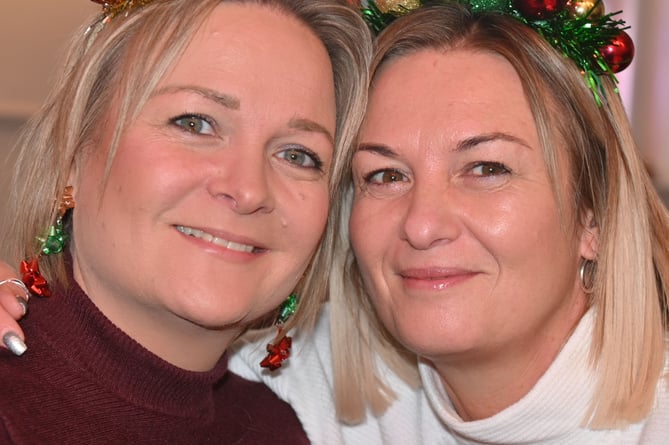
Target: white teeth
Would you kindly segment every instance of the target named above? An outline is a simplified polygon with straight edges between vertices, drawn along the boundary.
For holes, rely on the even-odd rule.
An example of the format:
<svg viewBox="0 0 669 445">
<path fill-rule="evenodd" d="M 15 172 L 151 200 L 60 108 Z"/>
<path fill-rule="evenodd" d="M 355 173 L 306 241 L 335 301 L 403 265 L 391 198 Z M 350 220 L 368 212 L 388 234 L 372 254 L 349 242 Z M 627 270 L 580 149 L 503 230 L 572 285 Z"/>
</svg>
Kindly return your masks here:
<svg viewBox="0 0 669 445">
<path fill-rule="evenodd" d="M 231 250 L 249 253 L 253 252 L 254 248 L 253 246 L 237 243 L 220 238 L 218 238 L 204 231 L 184 226 L 176 226 L 177 230 L 186 235 L 194 237 Z"/>
</svg>

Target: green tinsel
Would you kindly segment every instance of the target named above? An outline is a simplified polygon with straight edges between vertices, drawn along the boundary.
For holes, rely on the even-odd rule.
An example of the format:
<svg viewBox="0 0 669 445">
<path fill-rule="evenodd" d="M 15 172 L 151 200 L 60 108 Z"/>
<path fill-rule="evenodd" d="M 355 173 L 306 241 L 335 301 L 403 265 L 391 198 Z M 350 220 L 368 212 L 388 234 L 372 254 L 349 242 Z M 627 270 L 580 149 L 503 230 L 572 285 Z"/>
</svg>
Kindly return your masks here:
<svg viewBox="0 0 669 445">
<path fill-rule="evenodd" d="M 299 300 L 298 296 L 293 293 L 283 302 L 280 308 L 280 312 L 277 318 L 276 324 L 280 325 L 285 323 L 296 311 Z"/>
<path fill-rule="evenodd" d="M 587 85 L 592 91 L 597 103 L 601 104 L 600 94 L 602 90 L 602 84 L 600 76 L 608 76 L 617 84 L 616 76 L 600 54 L 600 49 L 606 45 L 623 30 L 628 29 L 623 20 L 617 20 L 613 19 L 620 11 L 608 14 L 596 19 L 592 19 L 587 16 L 583 17 L 572 17 L 567 10 L 563 10 L 551 18 L 543 20 L 531 20 L 523 17 L 521 13 L 514 8 L 511 0 L 454 0 L 466 6 L 475 14 L 492 13 L 502 13 L 513 17 L 535 30 L 549 43 L 566 57 L 574 61 L 582 71 Z M 367 7 L 362 8 L 362 14 L 373 32 L 378 34 L 397 17 L 393 14 L 381 12 L 373 0 L 369 0 Z"/>
<path fill-rule="evenodd" d="M 374 1 L 370 0 L 367 7 L 361 9 L 363 17 L 372 31 L 376 34 L 380 33 L 385 28 L 397 17 L 390 13 L 384 13 L 379 9 Z"/>
</svg>

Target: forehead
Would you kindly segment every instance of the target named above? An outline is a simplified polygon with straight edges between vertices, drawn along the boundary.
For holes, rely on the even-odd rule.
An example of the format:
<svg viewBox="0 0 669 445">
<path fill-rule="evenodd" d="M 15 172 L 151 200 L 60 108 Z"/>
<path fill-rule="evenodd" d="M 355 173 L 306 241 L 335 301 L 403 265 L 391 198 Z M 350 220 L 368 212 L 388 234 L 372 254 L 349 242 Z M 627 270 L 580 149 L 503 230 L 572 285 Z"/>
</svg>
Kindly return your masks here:
<svg viewBox="0 0 669 445">
<path fill-rule="evenodd" d="M 330 61 L 324 45 L 312 31 L 295 17 L 273 7 L 249 3 L 221 2 L 204 22 L 162 83 L 198 84 L 239 96 L 244 107 L 244 96 L 252 92 L 254 97 L 275 102 L 286 100 L 305 106 L 329 96 L 334 97 L 334 89 Z M 286 85 L 292 90 L 293 95 L 286 92 Z M 253 99 L 249 96 L 246 104 Z"/>
<path fill-rule="evenodd" d="M 423 132 L 461 133 L 490 131 L 531 132 L 535 129 L 534 120 L 518 74 L 507 60 L 497 54 L 466 49 L 444 51 L 431 49 L 419 51 L 390 61 L 376 74 L 371 91 L 369 111 L 365 127 L 366 134 L 375 133 L 376 129 L 405 131 L 409 128 Z"/>
</svg>

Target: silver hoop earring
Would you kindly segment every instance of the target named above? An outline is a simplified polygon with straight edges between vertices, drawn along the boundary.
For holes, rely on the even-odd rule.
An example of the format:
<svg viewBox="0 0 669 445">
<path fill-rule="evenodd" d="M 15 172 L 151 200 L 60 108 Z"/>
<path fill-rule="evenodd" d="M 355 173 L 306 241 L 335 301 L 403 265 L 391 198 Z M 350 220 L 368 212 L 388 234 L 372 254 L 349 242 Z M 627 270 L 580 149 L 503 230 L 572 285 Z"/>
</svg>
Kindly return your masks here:
<svg viewBox="0 0 669 445">
<path fill-rule="evenodd" d="M 580 286 L 583 291 L 587 294 L 592 293 L 594 288 L 594 279 L 597 267 L 596 261 L 582 258 L 579 270 Z"/>
</svg>

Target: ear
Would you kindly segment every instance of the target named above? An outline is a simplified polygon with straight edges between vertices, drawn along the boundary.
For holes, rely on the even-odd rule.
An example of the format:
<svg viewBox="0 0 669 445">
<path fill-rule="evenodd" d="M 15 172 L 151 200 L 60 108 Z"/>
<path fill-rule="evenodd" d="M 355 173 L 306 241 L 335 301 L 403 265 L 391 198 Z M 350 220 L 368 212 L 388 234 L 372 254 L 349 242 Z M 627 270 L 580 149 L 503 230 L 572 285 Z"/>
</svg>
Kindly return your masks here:
<svg viewBox="0 0 669 445">
<path fill-rule="evenodd" d="M 599 227 L 598 227 L 594 218 L 594 213 L 589 209 L 582 214 L 580 225 L 580 246 L 579 248 L 580 256 L 589 260 L 596 260 L 598 249 Z"/>
<path fill-rule="evenodd" d="M 73 191 L 72 193 L 73 197 L 74 197 L 79 187 L 79 177 L 77 173 L 77 170 L 76 163 L 73 163 L 68 174 L 67 179 L 66 185 L 71 186 L 73 187 Z"/>
</svg>

